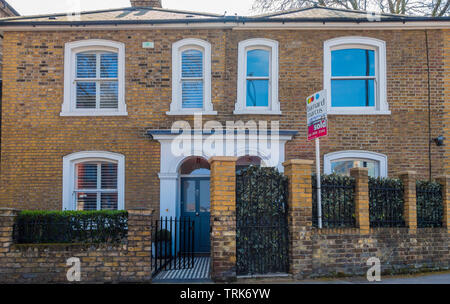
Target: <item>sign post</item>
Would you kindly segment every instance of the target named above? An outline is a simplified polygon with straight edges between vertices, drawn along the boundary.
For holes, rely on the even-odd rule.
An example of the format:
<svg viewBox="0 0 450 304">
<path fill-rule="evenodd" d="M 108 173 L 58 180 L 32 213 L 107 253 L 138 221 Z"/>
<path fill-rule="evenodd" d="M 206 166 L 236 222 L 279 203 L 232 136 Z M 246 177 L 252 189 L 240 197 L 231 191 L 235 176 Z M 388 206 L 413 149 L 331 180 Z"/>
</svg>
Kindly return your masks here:
<svg viewBox="0 0 450 304">
<path fill-rule="evenodd" d="M 317 190 L 318 228 L 322 228 L 321 188 L 320 159 L 320 137 L 326 136 L 328 132 L 327 117 L 327 111 L 326 92 L 327 91 L 323 90 L 308 97 L 306 101 L 307 113 L 308 140 L 315 140 L 316 168 Z"/>
</svg>

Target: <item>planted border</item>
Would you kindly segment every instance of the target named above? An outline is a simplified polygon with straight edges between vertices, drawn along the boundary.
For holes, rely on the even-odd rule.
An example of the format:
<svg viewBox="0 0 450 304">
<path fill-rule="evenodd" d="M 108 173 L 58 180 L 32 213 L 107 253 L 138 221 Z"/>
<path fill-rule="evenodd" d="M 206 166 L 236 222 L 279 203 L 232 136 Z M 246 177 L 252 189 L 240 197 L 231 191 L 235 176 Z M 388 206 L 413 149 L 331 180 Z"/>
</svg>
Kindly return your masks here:
<svg viewBox="0 0 450 304">
<path fill-rule="evenodd" d="M 101 211 L 21 211 L 16 218 L 14 229 L 14 240 L 16 244 L 47 244 L 58 243 L 62 244 L 71 243 L 120 243 L 126 238 L 128 230 L 128 211 L 119 211 L 103 210 Z"/>
</svg>

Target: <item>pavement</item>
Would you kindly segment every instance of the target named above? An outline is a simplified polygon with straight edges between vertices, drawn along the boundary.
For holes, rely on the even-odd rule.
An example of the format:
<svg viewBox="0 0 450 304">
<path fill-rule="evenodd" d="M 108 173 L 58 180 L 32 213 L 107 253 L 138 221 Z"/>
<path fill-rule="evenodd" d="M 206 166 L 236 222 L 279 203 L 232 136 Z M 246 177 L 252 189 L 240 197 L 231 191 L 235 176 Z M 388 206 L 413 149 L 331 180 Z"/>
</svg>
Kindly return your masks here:
<svg viewBox="0 0 450 304">
<path fill-rule="evenodd" d="M 450 284 L 450 271 L 444 272 L 437 272 L 417 274 L 393 276 L 381 276 L 381 282 L 370 282 L 364 277 L 336 278 L 323 278 L 311 280 L 294 281 L 291 279 L 268 279 L 270 278 L 262 279 L 247 279 L 238 281 L 238 283 L 246 283 L 251 284 L 255 283 L 268 284 L 274 283 L 275 284 Z"/>
</svg>

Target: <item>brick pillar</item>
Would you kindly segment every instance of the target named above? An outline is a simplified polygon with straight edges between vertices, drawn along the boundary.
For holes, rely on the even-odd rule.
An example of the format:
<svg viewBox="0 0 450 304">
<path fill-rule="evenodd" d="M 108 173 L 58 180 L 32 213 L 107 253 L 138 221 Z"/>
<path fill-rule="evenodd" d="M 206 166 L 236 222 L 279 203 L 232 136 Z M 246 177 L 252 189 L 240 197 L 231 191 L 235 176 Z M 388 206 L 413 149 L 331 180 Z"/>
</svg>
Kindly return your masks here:
<svg viewBox="0 0 450 304">
<path fill-rule="evenodd" d="M 442 186 L 443 208 L 443 227 L 445 227 L 446 228 L 448 233 L 450 233 L 450 175 L 444 175 L 446 176 L 441 176 L 436 179 L 438 183 L 440 183 Z"/>
<path fill-rule="evenodd" d="M 151 263 L 151 252 L 152 248 L 151 241 L 151 225 L 153 217 L 153 210 L 146 209 L 142 208 L 143 209 L 134 209 L 128 210 L 128 256 L 131 256 L 135 263 L 134 265 L 130 265 L 127 271 L 129 277 L 128 279 L 132 281 L 151 281 L 151 274 L 152 270 Z M 127 278 L 122 278 L 122 280 L 127 280 Z"/>
<path fill-rule="evenodd" d="M 417 230 L 417 209 L 416 186 L 416 171 L 402 171 L 398 175 L 402 182 L 404 187 L 404 217 L 406 226 L 412 230 Z"/>
<path fill-rule="evenodd" d="M 17 216 L 18 210 L 13 209 L 9 208 L 0 208 L 0 258 L 1 255 L 10 251 L 10 247 L 13 242 L 13 229 L 16 216 Z"/>
<path fill-rule="evenodd" d="M 312 217 L 312 182 L 311 178 L 313 161 L 307 160 L 290 160 L 283 163 L 285 176 L 287 176 L 289 181 L 288 189 L 289 193 L 288 210 L 289 240 L 289 256 L 290 274 L 297 278 L 305 277 L 312 272 L 312 254 L 311 239 Z"/>
<path fill-rule="evenodd" d="M 210 189 L 211 207 L 210 213 L 211 217 L 211 275 L 213 280 L 218 281 L 233 281 L 236 277 L 236 182 L 236 165 L 237 157 L 212 157 L 209 161 L 211 165 Z"/>
<path fill-rule="evenodd" d="M 368 168 L 360 168 L 356 167 L 350 169 L 350 176 L 355 178 L 355 192 L 354 196 L 355 202 L 355 208 L 356 224 L 359 228 L 361 234 L 368 234 L 370 229 L 369 210 L 369 200 L 368 177 Z"/>
</svg>

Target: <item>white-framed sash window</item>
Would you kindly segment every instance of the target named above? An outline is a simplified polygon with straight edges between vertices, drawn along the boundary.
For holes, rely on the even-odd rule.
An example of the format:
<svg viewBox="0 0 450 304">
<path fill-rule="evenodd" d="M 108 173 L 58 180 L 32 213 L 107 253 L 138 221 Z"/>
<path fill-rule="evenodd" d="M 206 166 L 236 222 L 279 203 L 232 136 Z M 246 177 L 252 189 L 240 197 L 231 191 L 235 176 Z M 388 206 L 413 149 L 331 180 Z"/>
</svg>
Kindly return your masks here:
<svg viewBox="0 0 450 304">
<path fill-rule="evenodd" d="M 61 116 L 88 116 L 127 115 L 125 101 L 124 83 L 125 55 L 125 48 L 123 43 L 104 40 L 84 40 L 65 44 L 65 75 L 64 102 L 62 107 Z"/>
</svg>

